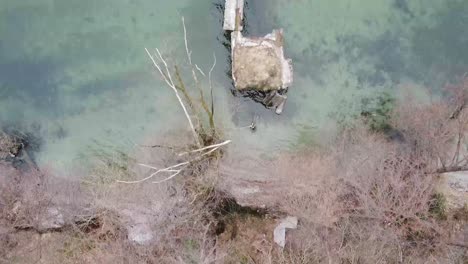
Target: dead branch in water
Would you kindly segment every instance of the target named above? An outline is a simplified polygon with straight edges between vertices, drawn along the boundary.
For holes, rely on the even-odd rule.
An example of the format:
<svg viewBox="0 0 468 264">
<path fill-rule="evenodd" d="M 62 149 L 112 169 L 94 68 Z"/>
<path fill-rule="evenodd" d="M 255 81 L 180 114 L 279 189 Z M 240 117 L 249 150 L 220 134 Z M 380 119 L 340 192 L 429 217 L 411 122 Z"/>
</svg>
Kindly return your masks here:
<svg viewBox="0 0 468 264">
<path fill-rule="evenodd" d="M 209 78 L 208 76 L 210 92 L 211 102 L 211 115 L 209 115 L 210 119 L 210 126 L 211 124 L 213 131 L 215 127 L 214 126 L 214 100 L 213 93 L 212 80 L 211 75 L 212 77 L 212 71 L 213 71 L 215 67 L 217 62 L 215 53 L 213 53 L 213 60 L 214 58 L 213 64 L 209 72 Z"/>
<path fill-rule="evenodd" d="M 195 140 L 198 146 L 201 146 L 201 144 L 194 126 L 187 110 L 183 102 L 173 81 L 168 67 L 167 64 L 158 49 L 156 49 L 158 55 L 160 60 L 163 62 L 166 71 L 166 75 L 162 70 L 161 67 L 156 61 L 152 55 L 148 50 L 146 47 L 145 49 L 150 59 L 152 60 L 153 64 L 159 72 L 161 76 L 162 76 L 166 83 L 174 92 L 181 106 L 188 121 Z"/>
<path fill-rule="evenodd" d="M 211 105 L 209 105 L 205 99 L 204 92 L 201 85 L 198 74 L 206 78 L 206 75 L 200 67 L 192 62 L 192 52 L 189 48 L 186 28 L 184 19 L 182 16 L 185 49 L 193 80 L 198 90 L 200 98 L 200 104 L 206 114 L 210 127 L 209 133 L 204 129 L 203 121 L 191 95 L 189 93 L 186 85 L 183 80 L 179 67 L 174 66 L 175 71 L 174 76 L 176 84 L 170 71 L 168 64 L 158 49 L 154 55 L 146 48 L 145 49 L 154 66 L 162 77 L 166 84 L 172 89 L 180 104 L 188 121 L 189 125 L 198 148 L 187 152 L 180 153 L 179 156 L 193 154 L 197 157 L 190 156 L 188 160 L 169 167 L 160 169 L 146 164 L 138 164 L 141 166 L 149 168 L 154 171 L 150 175 L 142 179 L 133 181 L 126 181 L 118 180 L 117 182 L 122 183 L 131 184 L 144 182 L 151 179 L 157 175 L 163 173 L 170 173 L 168 177 L 159 181 L 153 181 L 153 183 L 161 183 L 170 180 L 178 175 L 190 164 L 216 151 L 223 146 L 229 144 L 232 140 L 227 140 L 221 143 L 211 144 L 217 137 L 214 119 L 214 103 L 212 82 L 211 77 L 216 64 L 216 56 L 213 54 L 214 61 L 208 73 L 208 82 L 210 91 Z M 196 117 L 197 125 L 192 121 L 191 114 Z"/>
<path fill-rule="evenodd" d="M 211 76 L 215 66 L 216 66 L 216 57 L 213 53 L 214 60 L 213 64 L 208 73 L 208 82 L 210 91 L 211 103 L 210 107 L 205 99 L 205 97 L 198 74 L 201 74 L 202 78 L 207 76 L 200 67 L 192 62 L 192 52 L 189 47 L 184 17 L 182 17 L 182 21 L 184 36 L 185 49 L 189 67 L 190 67 L 193 80 L 199 93 L 199 103 L 206 115 L 209 123 L 210 129 L 209 131 L 204 128 L 203 119 L 192 96 L 189 93 L 186 85 L 183 80 L 180 68 L 176 65 L 174 66 L 175 72 L 174 80 L 169 68 L 168 64 L 157 47 L 154 56 L 146 47 L 145 49 L 153 64 L 166 83 L 174 92 L 183 110 L 188 122 L 196 143 L 199 148 L 212 143 L 216 137 L 216 131 L 214 119 L 214 105 L 213 90 Z M 193 116 L 196 118 L 196 125 L 194 125 Z"/>
<path fill-rule="evenodd" d="M 201 87 L 199 79 L 197 74 L 197 70 L 203 75 L 201 76 L 207 77 L 197 64 L 193 64 L 191 56 L 192 52 L 189 48 L 187 36 L 187 32 L 184 17 L 182 17 L 182 22 L 184 33 L 184 39 L 185 47 L 189 65 L 191 69 L 193 80 L 195 81 L 195 85 L 199 91 L 200 95 L 200 102 L 202 107 L 206 113 L 208 117 L 212 136 L 213 137 L 216 132 L 214 121 L 214 111 L 213 96 L 213 92 L 211 78 L 211 74 L 213 70 L 216 65 L 216 57 L 214 54 L 214 62 L 209 72 L 209 83 L 211 99 L 211 111 L 209 108 L 205 98 L 203 90 Z M 200 122 L 201 130 L 204 131 L 202 123 Z"/>
</svg>

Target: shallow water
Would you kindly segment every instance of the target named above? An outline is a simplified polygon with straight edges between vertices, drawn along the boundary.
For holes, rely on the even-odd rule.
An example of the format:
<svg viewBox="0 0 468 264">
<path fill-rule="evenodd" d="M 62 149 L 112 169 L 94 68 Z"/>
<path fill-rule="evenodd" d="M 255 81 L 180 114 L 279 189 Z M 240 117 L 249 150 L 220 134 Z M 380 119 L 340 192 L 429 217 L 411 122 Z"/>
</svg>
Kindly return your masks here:
<svg viewBox="0 0 468 264">
<path fill-rule="evenodd" d="M 183 64 L 185 60 L 181 16 L 185 17 L 194 60 L 204 69 L 210 68 L 214 51 L 218 60 L 214 81 L 218 117 L 222 120 L 226 136 L 234 140 L 233 147 L 241 151 L 268 155 L 273 150 L 287 150 L 298 146 L 326 140 L 337 120 L 346 120 L 359 113 L 364 99 L 373 97 L 381 91 L 387 91 L 396 95 L 428 89 L 437 94 L 443 84 L 468 70 L 468 54 L 464 50 L 468 45 L 468 2 L 461 0 L 440 1 L 436 0 L 249 0 L 247 10 L 247 33 L 253 35 L 264 35 L 272 29 L 281 27 L 285 30 L 286 52 L 293 59 L 295 70 L 295 81 L 289 92 L 289 99 L 284 113 L 280 117 L 245 98 L 234 98 L 230 92 L 230 82 L 226 75 L 228 64 L 228 53 L 222 43 L 226 41 L 221 30 L 221 0 L 121 0 L 105 1 L 83 0 L 0 0 L 0 121 L 5 125 L 14 124 L 26 130 L 31 130 L 44 139 L 41 151 L 36 156 L 39 165 L 63 169 L 73 165 L 84 165 L 81 157 L 96 143 L 130 150 L 137 143 L 160 140 L 154 135 L 161 135 L 186 121 L 174 97 L 154 73 L 143 48 L 159 47 L 171 59 Z M 257 133 L 240 127 L 248 126 L 255 115 L 259 116 Z"/>
</svg>

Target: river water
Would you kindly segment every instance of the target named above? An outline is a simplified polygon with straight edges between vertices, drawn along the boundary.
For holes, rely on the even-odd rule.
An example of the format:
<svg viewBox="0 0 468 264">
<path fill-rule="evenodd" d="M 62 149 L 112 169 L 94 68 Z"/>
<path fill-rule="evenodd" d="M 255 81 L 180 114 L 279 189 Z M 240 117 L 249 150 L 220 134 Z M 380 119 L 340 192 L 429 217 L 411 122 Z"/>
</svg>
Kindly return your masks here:
<svg viewBox="0 0 468 264">
<path fill-rule="evenodd" d="M 279 116 L 246 98 L 237 98 L 230 93 L 231 83 L 226 73 L 229 67 L 227 50 L 223 45 L 226 41 L 222 31 L 222 0 L 14 0 L 0 0 L 0 121 L 3 126 L 13 126 L 32 132 L 42 139 L 41 149 L 36 155 L 37 164 L 63 170 L 72 166 L 86 166 L 81 158 L 94 146 L 111 146 L 127 151 L 142 142 L 163 143 L 164 138 L 157 137 L 178 128 L 186 122 L 174 96 L 153 71 L 144 49 L 158 47 L 173 63 L 186 64 L 181 17 L 185 18 L 194 61 L 203 69 L 208 70 L 215 54 L 218 62 L 213 77 L 217 115 L 221 120 L 225 136 L 234 140 L 233 147 L 243 151 L 257 150 L 266 156 L 273 151 L 289 150 L 305 144 L 315 144 L 328 139 L 336 121 L 351 119 L 361 111 L 363 101 L 385 91 L 397 97 L 411 92 L 421 98 L 425 89 L 438 96 L 441 86 L 468 71 L 468 0 L 250 0 L 246 9 L 246 35 L 263 35 L 275 28 L 284 28 L 287 55 L 293 59 L 295 74 L 294 86 L 290 88 L 288 101 L 283 115 Z M 249 126 L 254 116 L 258 116 L 258 128 L 255 133 L 241 127 Z"/>
</svg>

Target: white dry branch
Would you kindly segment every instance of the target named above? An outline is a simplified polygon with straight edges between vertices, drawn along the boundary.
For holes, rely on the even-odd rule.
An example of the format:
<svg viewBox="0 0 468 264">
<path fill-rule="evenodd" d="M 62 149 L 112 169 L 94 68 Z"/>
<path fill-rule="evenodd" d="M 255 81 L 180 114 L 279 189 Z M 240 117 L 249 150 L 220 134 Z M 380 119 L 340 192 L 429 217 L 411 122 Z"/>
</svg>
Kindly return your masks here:
<svg viewBox="0 0 468 264">
<path fill-rule="evenodd" d="M 160 183 L 171 179 L 179 174 L 186 165 L 191 164 L 189 163 L 191 162 L 187 161 L 165 168 L 161 169 L 157 169 L 156 167 L 144 164 L 138 164 L 138 165 L 156 170 L 156 171 L 149 175 L 149 176 L 139 180 L 131 181 L 127 181 L 117 180 L 118 183 L 122 183 L 131 184 L 140 183 L 148 180 L 152 178 L 158 174 L 168 172 L 172 173 L 170 176 L 163 180 L 154 182 L 152 183 Z"/>
<path fill-rule="evenodd" d="M 145 49 L 148 56 L 151 60 L 154 66 L 162 77 L 167 85 L 173 90 L 182 108 L 187 119 L 194 138 L 196 143 L 198 147 L 202 147 L 199 136 L 188 111 L 182 99 L 174 82 L 167 63 L 158 48 L 156 48 L 156 53 L 153 55 L 146 47 Z M 193 78 L 198 87 L 199 81 L 197 74 L 197 70 L 203 77 L 207 77 L 200 67 L 196 64 L 192 64 L 192 52 L 189 48 L 187 36 L 187 32 L 184 17 L 182 17 L 182 22 L 184 34 L 184 41 L 187 58 L 191 69 Z M 213 106 L 213 93 L 211 77 L 213 71 L 216 64 L 216 57 L 213 53 L 214 58 L 214 62 L 209 72 L 209 82 L 212 105 L 211 106 L 212 116 L 214 111 Z M 201 93 L 202 97 L 203 95 L 202 91 Z"/>
<path fill-rule="evenodd" d="M 186 152 L 185 152 L 178 154 L 178 156 L 182 156 L 187 154 L 201 152 L 210 149 L 214 149 L 212 148 L 218 149 L 220 147 L 228 144 L 231 143 L 231 140 L 227 140 L 221 143 L 212 145 L 198 149 Z"/>
<path fill-rule="evenodd" d="M 185 21 L 184 17 L 182 17 L 182 21 L 184 33 L 184 39 L 186 51 L 187 56 L 189 64 L 191 67 L 193 77 L 196 83 L 198 83 L 198 79 L 193 66 L 191 56 L 192 52 L 193 51 L 189 50 L 187 36 L 187 32 L 186 28 Z M 202 75 L 205 75 L 204 74 L 196 64 L 195 66 L 198 70 L 202 72 Z"/>
<path fill-rule="evenodd" d="M 201 68 L 199 68 L 199 66 L 195 64 L 196 69 L 205 77 L 206 77 L 205 73 L 203 72 Z"/>
<path fill-rule="evenodd" d="M 197 64 L 193 64 L 191 54 L 192 56 L 192 52 L 189 48 L 187 36 L 187 32 L 184 17 L 182 17 L 182 22 L 184 34 L 184 40 L 187 58 L 189 64 L 191 68 L 192 76 L 197 86 L 199 85 L 199 80 L 196 71 L 197 69 L 203 77 L 206 77 L 205 73 L 203 72 Z M 210 69 L 208 76 L 209 86 L 210 90 L 211 104 L 211 120 L 214 114 L 213 97 L 213 92 L 211 76 L 214 69 L 216 65 L 216 58 L 215 53 L 213 53 L 214 61 L 212 66 Z M 203 101 L 203 94 L 202 90 L 200 90 L 202 99 Z"/>
<path fill-rule="evenodd" d="M 166 83 L 174 92 L 182 108 L 187 119 L 196 143 L 197 143 L 198 146 L 202 146 L 201 145 L 199 138 L 192 121 L 186 107 L 185 106 L 172 79 L 172 77 L 170 71 L 166 62 L 161 54 L 157 48 L 156 49 L 159 58 L 164 65 L 166 72 L 167 73 L 164 73 L 161 67 L 156 61 L 154 57 L 149 51 L 146 47 L 145 49 L 146 51 L 153 64 L 163 78 Z"/>
<path fill-rule="evenodd" d="M 159 174 L 166 173 L 171 173 L 168 177 L 158 181 L 154 181 L 151 183 L 161 183 L 169 180 L 175 177 L 181 173 L 188 165 L 196 161 L 198 161 L 203 157 L 208 155 L 219 149 L 221 147 L 231 143 L 231 140 L 227 140 L 221 143 L 215 144 L 199 149 L 179 154 L 180 156 L 192 153 L 202 153 L 197 156 L 189 160 L 165 168 L 159 169 L 157 167 L 141 163 L 137 164 L 155 171 L 150 174 L 150 175 L 144 178 L 139 180 L 129 181 L 117 180 L 118 183 L 133 184 L 144 182 L 151 179 Z"/>
<path fill-rule="evenodd" d="M 212 77 L 212 73 L 216 65 L 217 61 L 215 53 L 213 53 L 213 64 L 209 72 L 208 77 L 210 91 L 211 103 L 211 107 L 212 115 L 214 115 L 214 99 L 213 94 Z"/>
<path fill-rule="evenodd" d="M 165 168 L 159 169 L 153 166 L 145 164 L 137 164 L 152 170 L 154 171 L 148 176 L 139 180 L 129 181 L 117 180 L 118 183 L 134 184 L 144 182 L 151 179 L 159 174 L 165 173 L 169 173 L 170 175 L 162 180 L 157 181 L 153 181 L 153 183 L 161 183 L 170 180 L 178 175 L 190 164 L 201 159 L 203 157 L 212 153 L 221 147 L 229 144 L 232 140 L 227 140 L 221 143 L 215 144 L 208 146 L 202 147 L 199 135 L 196 130 L 189 113 L 182 99 L 174 82 L 167 63 L 157 47 L 154 56 L 146 47 L 145 49 L 147 54 L 155 67 L 165 82 L 174 92 L 182 108 L 187 119 L 196 143 L 199 148 L 188 152 L 180 153 L 179 156 L 190 154 L 197 154 L 197 156 L 184 162 Z M 188 45 L 187 32 L 184 19 L 182 16 L 182 21 L 184 33 L 184 39 L 187 58 L 192 71 L 193 78 L 197 85 L 199 83 L 196 70 L 204 77 L 206 77 L 205 73 L 197 65 L 192 63 L 191 52 Z M 216 65 L 216 57 L 213 53 L 214 60 L 213 64 L 208 73 L 209 79 L 209 84 L 211 96 L 211 110 L 210 123 L 214 122 L 212 121 L 214 111 L 213 102 L 213 92 L 211 78 L 212 73 Z M 200 89 L 201 96 L 203 101 L 203 94 Z"/>
</svg>

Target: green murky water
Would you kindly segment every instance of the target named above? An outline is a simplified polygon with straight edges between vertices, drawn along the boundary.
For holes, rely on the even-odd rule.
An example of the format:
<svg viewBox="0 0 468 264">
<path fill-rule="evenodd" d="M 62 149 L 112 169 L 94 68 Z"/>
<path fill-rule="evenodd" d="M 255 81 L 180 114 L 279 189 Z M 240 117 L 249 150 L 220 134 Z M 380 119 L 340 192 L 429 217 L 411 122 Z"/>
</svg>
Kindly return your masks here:
<svg viewBox="0 0 468 264">
<path fill-rule="evenodd" d="M 397 95 L 407 92 L 417 92 L 425 88 L 438 92 L 444 83 L 468 71 L 468 2 L 461 0 L 301 0 L 294 1 L 278 0 L 265 1 L 249 0 L 247 10 L 247 34 L 262 35 L 279 26 L 285 30 L 286 54 L 294 59 L 295 79 L 284 114 L 280 117 L 245 98 L 234 98 L 230 92 L 230 82 L 226 75 L 228 51 L 221 45 L 225 41 L 221 29 L 221 0 L 115 0 L 111 1 L 79 0 L 0 0 L 0 120 L 4 126 L 12 124 L 34 131 L 45 142 L 36 157 L 40 165 L 63 168 L 79 164 L 88 147 L 99 142 L 124 148 L 128 148 L 168 131 L 185 120 L 175 98 L 154 74 L 143 47 L 158 47 L 178 63 L 185 61 L 180 17 L 185 17 L 195 61 L 205 70 L 211 65 L 213 51 L 218 60 L 214 81 L 218 115 L 222 117 L 225 134 L 234 140 L 234 147 L 243 150 L 259 150 L 261 154 L 274 150 L 289 149 L 301 142 L 321 141 L 337 119 L 343 120 L 359 113 L 363 100 L 385 90 Z M 249 125 L 253 115 L 259 115 L 258 130 L 255 134 L 239 127 Z"/>
</svg>

